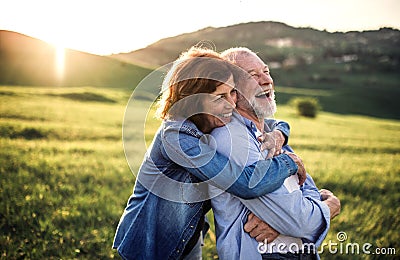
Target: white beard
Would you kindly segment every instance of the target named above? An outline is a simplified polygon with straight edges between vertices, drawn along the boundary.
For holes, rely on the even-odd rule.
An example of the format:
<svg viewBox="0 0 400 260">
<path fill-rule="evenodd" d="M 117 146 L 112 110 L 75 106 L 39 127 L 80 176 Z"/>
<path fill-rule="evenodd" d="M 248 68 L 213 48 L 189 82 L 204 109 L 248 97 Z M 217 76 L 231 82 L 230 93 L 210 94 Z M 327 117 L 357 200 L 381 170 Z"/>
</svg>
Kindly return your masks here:
<svg viewBox="0 0 400 260">
<path fill-rule="evenodd" d="M 266 119 L 264 118 L 269 118 L 273 117 L 277 110 L 275 98 L 275 96 L 273 93 L 272 100 L 273 101 L 268 102 L 268 105 L 266 106 L 261 106 L 257 104 L 256 99 L 257 98 L 253 98 L 250 102 L 250 104 L 257 117 L 261 119 L 261 118 Z"/>
</svg>

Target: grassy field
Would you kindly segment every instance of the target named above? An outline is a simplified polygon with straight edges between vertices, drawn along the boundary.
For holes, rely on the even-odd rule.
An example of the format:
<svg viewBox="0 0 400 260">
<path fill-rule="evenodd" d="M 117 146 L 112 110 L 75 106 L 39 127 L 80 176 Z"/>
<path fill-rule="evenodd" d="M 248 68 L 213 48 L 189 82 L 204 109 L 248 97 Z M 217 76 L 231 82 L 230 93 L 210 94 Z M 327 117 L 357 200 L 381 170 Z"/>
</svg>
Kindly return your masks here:
<svg viewBox="0 0 400 260">
<path fill-rule="evenodd" d="M 0 255 L 2 259 L 107 259 L 118 258 L 117 254 L 111 247 L 116 226 L 133 187 L 134 177 L 126 161 L 121 138 L 124 109 L 131 93 L 125 90 L 87 87 L 75 88 L 41 87 L 15 87 L 1 86 L 0 91 L 0 197 Z M 361 254 L 351 254 L 352 259 L 375 259 L 382 257 L 372 253 L 378 248 L 396 248 L 397 258 L 400 254 L 400 210 L 399 205 L 400 165 L 400 122 L 366 117 L 320 113 L 316 119 L 299 118 L 290 107 L 280 106 L 277 117 L 288 121 L 292 128 L 290 143 L 303 160 L 319 187 L 330 189 L 342 200 L 342 213 L 334 220 L 325 242 L 337 243 L 337 254 L 331 254 L 326 247 L 322 259 L 348 259 L 345 250 L 346 243 L 359 243 Z M 204 251 L 204 259 L 216 259 L 215 236 L 212 229 L 207 236 Z M 145 129 L 145 137 L 140 133 L 133 137 L 139 144 L 149 140 L 159 124 L 151 118 Z M 135 150 L 135 164 L 130 166 L 136 171 L 143 157 L 145 150 L 143 145 L 129 148 Z M 362 254 L 362 245 L 370 242 L 370 255 Z M 337 237 L 338 232 L 346 232 L 347 240 L 340 242 Z M 340 254 L 340 244 L 344 248 Z M 139 102 L 138 107 L 146 105 Z"/>
</svg>

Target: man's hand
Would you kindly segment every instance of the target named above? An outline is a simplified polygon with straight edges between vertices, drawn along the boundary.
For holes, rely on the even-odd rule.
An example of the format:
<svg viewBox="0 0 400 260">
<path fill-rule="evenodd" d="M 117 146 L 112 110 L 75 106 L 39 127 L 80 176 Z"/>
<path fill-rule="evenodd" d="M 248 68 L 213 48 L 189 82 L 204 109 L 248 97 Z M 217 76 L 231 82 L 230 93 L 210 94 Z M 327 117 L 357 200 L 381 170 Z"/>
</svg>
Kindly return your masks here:
<svg viewBox="0 0 400 260">
<path fill-rule="evenodd" d="M 302 161 L 297 155 L 293 153 L 285 152 L 290 157 L 293 159 L 296 164 L 297 164 L 298 168 L 297 174 L 299 179 L 299 185 L 305 184 L 304 183 L 306 179 L 306 171 L 304 165 Z"/>
<path fill-rule="evenodd" d="M 268 242 L 272 242 L 274 240 L 279 236 L 279 232 L 278 232 L 266 223 L 264 222 L 252 213 L 248 214 L 248 219 L 245 225 L 244 224 L 244 229 L 250 236 L 254 238 L 259 242 L 263 242 L 267 239 Z"/>
<path fill-rule="evenodd" d="M 341 207 L 340 200 L 330 191 L 325 189 L 322 189 L 318 192 L 320 192 L 322 201 L 325 203 L 326 203 L 330 210 L 330 218 L 332 219 L 338 215 L 340 214 Z"/>
</svg>

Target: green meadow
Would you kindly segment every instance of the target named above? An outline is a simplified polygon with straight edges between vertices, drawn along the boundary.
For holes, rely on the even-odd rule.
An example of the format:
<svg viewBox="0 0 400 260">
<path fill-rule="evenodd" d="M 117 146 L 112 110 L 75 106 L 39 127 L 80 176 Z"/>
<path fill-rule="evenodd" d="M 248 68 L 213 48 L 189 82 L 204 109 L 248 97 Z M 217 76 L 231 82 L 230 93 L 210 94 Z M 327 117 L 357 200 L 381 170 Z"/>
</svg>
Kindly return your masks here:
<svg viewBox="0 0 400 260">
<path fill-rule="evenodd" d="M 125 157 L 122 139 L 122 126 L 125 108 L 131 93 L 125 89 L 89 87 L 46 87 L 0 86 L 0 93 L 0 255 L 2 259 L 119 259 L 117 252 L 111 249 L 115 229 L 133 187 L 135 179 Z M 308 171 L 320 188 L 330 189 L 341 199 L 342 209 L 341 214 L 331 222 L 331 229 L 325 240 L 326 245 L 322 259 L 375 259 L 382 258 L 375 249 L 396 255 L 384 256 L 388 259 L 400 256 L 400 191 L 400 121 L 349 115 L 338 115 L 321 111 L 315 119 L 299 117 L 291 107 L 282 104 L 276 117 L 291 123 L 290 144 L 302 158 Z M 150 116 L 143 135 L 140 131 L 132 138 L 139 145 L 130 148 L 136 155 L 131 169 L 136 172 L 145 153 L 144 142 L 149 142 L 159 123 Z M 210 212 L 211 230 L 207 235 L 203 255 L 205 259 L 217 259 L 212 217 Z M 363 246 L 366 242 L 372 245 L 366 248 L 371 254 L 362 253 Z M 348 248 L 348 243 L 359 244 L 359 255 L 354 247 Z M 147 101 L 137 101 L 138 108 L 148 106 Z M 346 232 L 346 240 L 337 237 L 339 232 Z M 141 122 L 142 118 L 131 118 L 133 122 Z"/>
</svg>

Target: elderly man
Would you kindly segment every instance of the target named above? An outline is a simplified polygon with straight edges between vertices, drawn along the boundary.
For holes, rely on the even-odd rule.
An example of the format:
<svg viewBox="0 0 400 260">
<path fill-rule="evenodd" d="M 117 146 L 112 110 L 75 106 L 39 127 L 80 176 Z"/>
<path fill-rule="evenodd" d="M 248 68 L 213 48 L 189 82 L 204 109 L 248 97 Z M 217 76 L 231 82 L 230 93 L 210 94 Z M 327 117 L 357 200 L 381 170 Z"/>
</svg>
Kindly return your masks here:
<svg viewBox="0 0 400 260">
<path fill-rule="evenodd" d="M 340 213 L 340 201 L 330 192 L 325 190 L 320 194 L 311 177 L 307 174 L 307 180 L 303 186 L 299 187 L 297 176 L 290 176 L 279 189 L 269 194 L 255 199 L 247 200 L 240 199 L 213 186 L 209 187 L 212 198 L 212 206 L 216 223 L 217 249 L 220 259 L 300 259 L 317 259 L 316 247 L 321 244 L 327 233 L 330 225 L 330 219 Z M 232 48 L 222 53 L 223 57 L 232 62 L 243 69 L 247 75 L 238 87 L 237 112 L 230 123 L 223 127 L 215 129 L 211 134 L 214 138 L 217 151 L 227 156 L 238 164 L 244 166 L 250 165 L 261 158 L 269 157 L 268 151 L 262 151 L 260 140 L 265 132 L 271 132 L 277 125 L 277 121 L 265 119 L 273 116 L 276 111 L 274 96 L 273 80 L 270 74 L 269 69 L 259 57 L 247 48 Z M 293 152 L 288 145 L 284 145 L 286 139 L 278 130 L 272 136 L 276 139 L 277 147 L 274 153 Z M 253 229 L 256 225 L 267 227 L 266 223 L 261 223 L 251 212 L 274 228 L 269 230 L 270 235 L 266 236 L 261 227 Z M 250 213 L 249 220 L 246 225 L 249 233 L 245 233 L 244 226 Z M 253 237 L 260 241 L 266 238 L 264 243 L 258 243 Z M 308 243 L 313 248 L 305 248 Z"/>
</svg>

